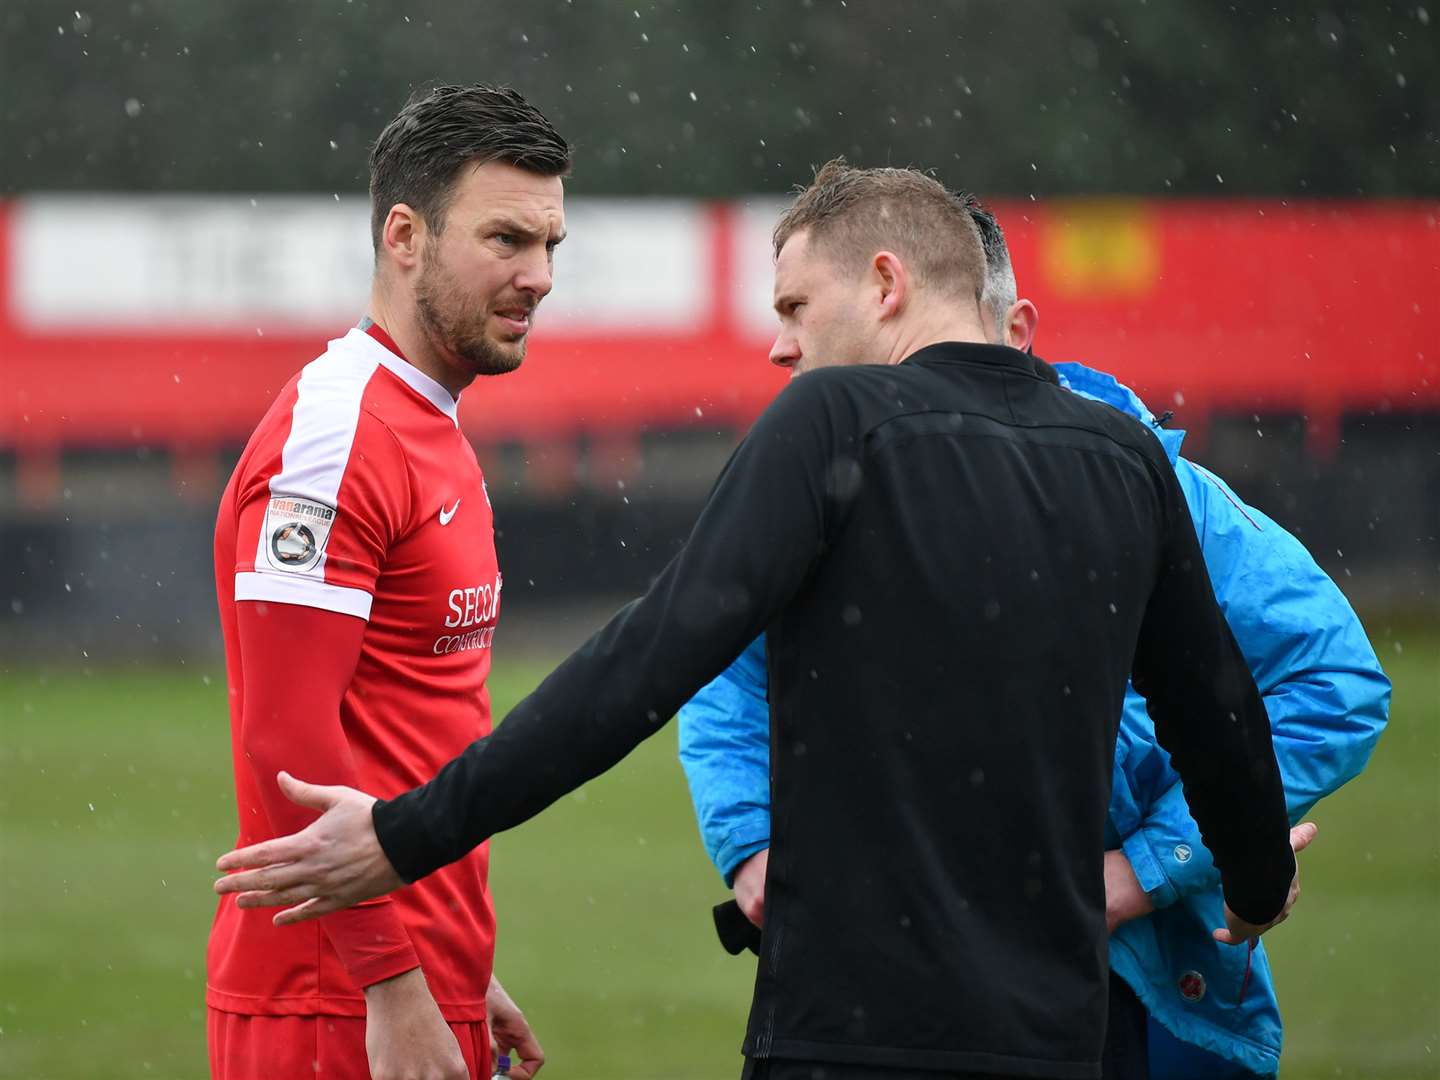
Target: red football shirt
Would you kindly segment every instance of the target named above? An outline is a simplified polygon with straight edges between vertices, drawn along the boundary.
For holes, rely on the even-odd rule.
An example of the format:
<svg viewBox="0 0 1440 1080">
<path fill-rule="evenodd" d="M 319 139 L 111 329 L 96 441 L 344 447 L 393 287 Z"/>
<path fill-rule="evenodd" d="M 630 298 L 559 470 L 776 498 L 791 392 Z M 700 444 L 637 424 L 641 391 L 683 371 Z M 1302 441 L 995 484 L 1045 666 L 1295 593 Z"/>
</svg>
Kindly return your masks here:
<svg viewBox="0 0 1440 1080">
<path fill-rule="evenodd" d="M 290 725 L 318 725 L 321 736 L 337 731 L 330 761 L 285 761 L 284 767 L 302 779 L 343 776 L 365 791 L 387 799 L 421 783 L 492 726 L 486 684 L 501 592 L 488 494 L 473 450 L 457 426 L 456 402 L 443 387 L 406 362 L 383 331 L 374 326 L 341 337 L 287 385 L 254 432 L 222 497 L 215 542 L 218 601 L 225 640 L 240 846 L 293 830 L 274 828 L 266 804 L 279 814 L 273 773 L 261 777 L 247 748 L 259 734 L 284 739 Z M 232 896 L 222 897 L 209 940 L 207 1002 L 217 1009 L 248 1014 L 364 1015 L 363 985 L 413 967 L 417 956 L 435 999 L 448 1021 L 481 1020 L 493 960 L 494 915 L 487 887 L 488 846 L 382 901 L 294 926 L 273 927 L 273 910 L 241 910 Z M 305 606 L 366 620 L 358 664 L 334 716 L 246 714 L 237 601 Z M 274 676 L 295 685 L 306 679 L 306 642 L 289 642 L 294 662 Z"/>
</svg>

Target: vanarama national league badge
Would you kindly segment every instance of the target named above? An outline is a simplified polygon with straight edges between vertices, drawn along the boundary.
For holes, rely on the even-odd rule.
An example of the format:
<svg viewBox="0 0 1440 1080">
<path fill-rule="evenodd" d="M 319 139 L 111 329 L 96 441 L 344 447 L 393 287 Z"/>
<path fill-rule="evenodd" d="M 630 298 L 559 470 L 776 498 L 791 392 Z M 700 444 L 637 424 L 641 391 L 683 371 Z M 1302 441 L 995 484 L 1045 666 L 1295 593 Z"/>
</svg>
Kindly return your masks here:
<svg viewBox="0 0 1440 1080">
<path fill-rule="evenodd" d="M 297 497 L 276 495 L 271 498 L 266 509 L 264 546 L 267 560 L 272 567 L 280 571 L 304 572 L 314 568 L 323 553 L 336 515 L 335 509 L 322 503 Z"/>
</svg>

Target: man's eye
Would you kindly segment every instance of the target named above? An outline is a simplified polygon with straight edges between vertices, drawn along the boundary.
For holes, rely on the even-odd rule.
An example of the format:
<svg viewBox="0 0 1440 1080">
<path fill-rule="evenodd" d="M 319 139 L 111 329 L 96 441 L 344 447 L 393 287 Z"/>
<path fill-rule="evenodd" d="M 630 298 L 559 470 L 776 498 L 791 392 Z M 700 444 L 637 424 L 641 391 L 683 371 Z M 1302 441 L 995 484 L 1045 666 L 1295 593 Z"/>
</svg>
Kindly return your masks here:
<svg viewBox="0 0 1440 1080">
<path fill-rule="evenodd" d="M 513 246 L 518 242 L 517 238 L 514 234 L 504 233 L 495 234 L 496 240 L 504 246 Z"/>
</svg>

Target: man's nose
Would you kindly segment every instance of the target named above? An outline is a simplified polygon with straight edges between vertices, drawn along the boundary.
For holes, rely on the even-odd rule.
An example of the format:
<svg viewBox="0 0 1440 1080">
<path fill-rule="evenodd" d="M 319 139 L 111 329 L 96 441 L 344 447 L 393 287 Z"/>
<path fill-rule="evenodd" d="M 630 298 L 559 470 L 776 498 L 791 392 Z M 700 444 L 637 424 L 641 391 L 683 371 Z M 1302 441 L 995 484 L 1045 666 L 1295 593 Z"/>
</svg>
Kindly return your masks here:
<svg viewBox="0 0 1440 1080">
<path fill-rule="evenodd" d="M 772 364 L 785 368 L 793 368 L 801 356 L 798 340 L 783 333 L 775 339 L 769 354 L 769 359 Z"/>
<path fill-rule="evenodd" d="M 547 295 L 553 287 L 553 263 L 548 253 L 542 250 L 537 254 L 527 255 L 524 264 L 520 267 L 514 280 L 515 287 L 519 290 L 532 293 L 537 301 Z"/>
</svg>

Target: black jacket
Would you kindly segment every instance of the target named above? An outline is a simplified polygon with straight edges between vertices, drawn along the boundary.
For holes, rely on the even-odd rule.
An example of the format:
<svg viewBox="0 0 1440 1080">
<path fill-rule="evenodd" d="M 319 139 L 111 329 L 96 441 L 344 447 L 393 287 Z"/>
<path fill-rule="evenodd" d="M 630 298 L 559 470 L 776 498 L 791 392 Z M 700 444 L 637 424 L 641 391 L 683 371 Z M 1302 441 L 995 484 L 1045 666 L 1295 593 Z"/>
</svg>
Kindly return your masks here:
<svg viewBox="0 0 1440 1080">
<path fill-rule="evenodd" d="M 745 1051 L 751 1055 L 1051 1077 L 1097 1077 L 1105 1021 L 1106 957 L 1102 855 L 1115 737 L 1128 675 L 1146 700 L 1237 914 L 1264 923 L 1282 908 L 1293 872 L 1286 811 L 1265 710 L 1216 603 L 1182 494 L 1157 439 L 1133 418 L 1060 389 L 1049 365 L 1004 347 L 949 343 L 925 348 L 899 365 L 826 368 L 795 379 L 764 414 L 723 471 L 688 543 L 649 589 L 571 656 L 486 739 L 475 743 L 428 785 L 375 808 L 375 827 L 391 863 L 410 881 L 460 856 L 492 833 L 516 825 L 623 757 L 765 630 L 769 645 L 773 807 L 764 940 Z"/>
</svg>

